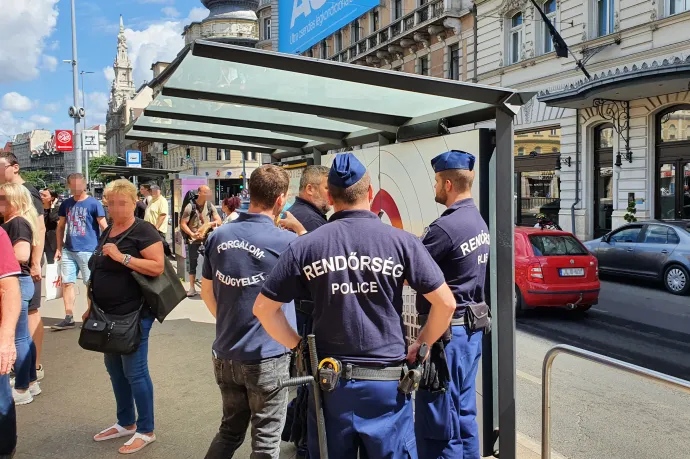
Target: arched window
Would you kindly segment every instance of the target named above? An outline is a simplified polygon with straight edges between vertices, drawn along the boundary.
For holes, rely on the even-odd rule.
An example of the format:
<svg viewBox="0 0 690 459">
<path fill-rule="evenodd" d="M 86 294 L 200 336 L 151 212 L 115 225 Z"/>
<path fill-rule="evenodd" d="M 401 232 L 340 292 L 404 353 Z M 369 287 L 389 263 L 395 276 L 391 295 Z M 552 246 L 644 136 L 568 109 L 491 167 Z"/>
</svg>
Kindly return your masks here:
<svg viewBox="0 0 690 459">
<path fill-rule="evenodd" d="M 536 147 L 534 151 L 536 152 L 534 153 L 541 154 L 542 152 L 542 147 L 538 146 L 539 147 Z"/>
<path fill-rule="evenodd" d="M 690 126 L 690 108 L 686 108 L 687 106 L 682 107 L 664 114 L 660 117 L 660 128 L 659 130 L 661 142 L 680 141 L 690 139 L 690 127 L 684 130 L 682 126 Z"/>
<path fill-rule="evenodd" d="M 676 126 L 674 124 L 670 124 L 670 125 L 668 130 L 669 140 L 676 140 L 676 136 L 677 132 Z"/>
<path fill-rule="evenodd" d="M 523 147 L 519 147 L 517 151 L 517 155 L 520 156 L 524 156 L 525 150 L 525 148 Z"/>
<path fill-rule="evenodd" d="M 523 33 L 523 16 L 521 12 L 517 12 L 510 20 L 509 50 L 509 63 L 512 64 L 519 62 L 521 53 Z"/>
<path fill-rule="evenodd" d="M 554 27 L 558 30 L 556 19 L 556 0 L 547 0 L 543 5 L 543 10 L 549 20 Z M 549 29 L 546 23 L 542 23 L 543 49 L 543 54 L 549 53 L 553 51 L 553 43 L 552 38 L 549 32 Z"/>
</svg>

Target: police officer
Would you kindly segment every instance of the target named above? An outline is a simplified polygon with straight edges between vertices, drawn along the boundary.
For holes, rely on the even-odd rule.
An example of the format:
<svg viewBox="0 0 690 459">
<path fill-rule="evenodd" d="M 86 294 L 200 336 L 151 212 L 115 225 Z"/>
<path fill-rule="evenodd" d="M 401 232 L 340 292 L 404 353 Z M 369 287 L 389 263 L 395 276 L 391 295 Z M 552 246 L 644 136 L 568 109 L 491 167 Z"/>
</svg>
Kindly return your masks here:
<svg viewBox="0 0 690 459">
<path fill-rule="evenodd" d="M 301 235 L 314 230 L 327 223 L 326 215 L 331 209 L 328 199 L 328 176 L 329 170 L 326 166 L 313 165 L 305 168 L 300 179 L 299 194 L 286 214 L 280 221 L 280 226 Z M 288 416 L 282 439 L 288 441 L 292 439 L 297 446 L 296 459 L 303 459 L 308 457 L 307 448 L 307 414 L 308 400 L 306 388 L 298 386 L 296 399 L 292 401 L 288 408 Z M 313 303 L 308 295 L 303 298 L 295 298 L 295 304 L 297 324 L 297 331 L 304 336 L 311 332 Z"/>
<path fill-rule="evenodd" d="M 218 228 L 207 238 L 202 281 L 202 298 L 216 320 L 216 338 L 213 344 L 213 361 L 216 380 L 220 388 L 223 404 L 223 416 L 220 428 L 209 448 L 206 459 L 230 458 L 242 443 L 251 419 L 252 457 L 278 457 L 282 430 L 285 420 L 288 397 L 288 389 L 276 390 L 278 380 L 289 378 L 289 350 L 268 335 L 252 312 L 254 302 L 269 273 L 276 264 L 279 256 L 297 236 L 276 227 L 275 220 L 285 204 L 290 179 L 284 169 L 271 165 L 265 165 L 252 172 L 249 182 L 251 196 L 249 209 L 234 221 Z M 284 313 L 285 326 L 294 331 L 295 323 L 294 305 L 289 301 L 278 306 Z"/>
<path fill-rule="evenodd" d="M 448 151 L 432 159 L 431 164 L 435 172 L 435 200 L 448 208 L 441 216 L 428 227 L 423 238 L 424 245 L 443 271 L 446 281 L 453 293 L 456 305 L 450 332 L 433 345 L 425 370 L 425 377 L 416 396 L 416 421 L 415 428 L 420 457 L 428 458 L 479 459 L 480 455 L 476 408 L 475 380 L 481 353 L 483 323 L 476 324 L 477 314 L 488 321 L 488 308 L 485 303 L 484 286 L 490 245 L 489 232 L 471 197 L 475 159 L 473 155 L 460 151 Z M 416 307 L 422 324 L 430 317 L 430 306 L 427 299 L 418 295 Z"/>
<path fill-rule="evenodd" d="M 351 154 L 342 154 L 335 157 L 328 176 L 329 200 L 335 211 L 328 224 L 292 242 L 268 278 L 254 306 L 254 312 L 268 333 L 284 346 L 293 348 L 299 344 L 300 338 L 280 311 L 281 305 L 308 292 L 314 300 L 313 326 L 319 357 L 324 369 L 340 371 L 339 378 L 330 379 L 328 384 L 321 386 L 329 455 L 333 458 L 354 458 L 362 448 L 361 457 L 417 458 L 410 396 L 397 391 L 407 351 L 402 322 L 403 288 L 405 280 L 431 303 L 429 319 L 417 342 L 409 347 L 407 360 L 414 360 L 422 342 L 433 343 L 448 327 L 456 304 L 445 282 L 441 271 L 418 239 L 408 233 L 384 224 L 370 209 L 373 191 L 366 168 Z M 311 459 L 319 458 L 315 407 L 310 396 L 308 446 Z"/>
</svg>

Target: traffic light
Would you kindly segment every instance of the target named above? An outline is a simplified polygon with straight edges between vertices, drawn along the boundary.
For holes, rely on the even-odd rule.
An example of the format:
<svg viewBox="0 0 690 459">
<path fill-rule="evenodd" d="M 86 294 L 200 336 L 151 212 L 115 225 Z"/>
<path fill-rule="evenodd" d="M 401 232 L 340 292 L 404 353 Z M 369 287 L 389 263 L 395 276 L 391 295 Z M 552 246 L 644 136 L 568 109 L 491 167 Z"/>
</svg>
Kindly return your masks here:
<svg viewBox="0 0 690 459">
<path fill-rule="evenodd" d="M 191 150 L 192 149 L 188 148 L 186 150 L 186 158 L 189 159 L 191 158 Z"/>
<path fill-rule="evenodd" d="M 163 145 L 163 155 L 167 156 L 169 153 L 168 149 L 168 145 L 169 144 L 165 143 Z"/>
</svg>

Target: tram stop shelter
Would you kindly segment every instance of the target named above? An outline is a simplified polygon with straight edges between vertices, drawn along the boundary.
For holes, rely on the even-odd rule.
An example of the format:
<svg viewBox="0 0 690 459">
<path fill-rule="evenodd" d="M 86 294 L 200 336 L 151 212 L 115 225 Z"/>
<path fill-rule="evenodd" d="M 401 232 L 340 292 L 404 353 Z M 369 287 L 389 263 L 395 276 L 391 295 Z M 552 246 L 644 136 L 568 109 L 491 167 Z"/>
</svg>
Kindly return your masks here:
<svg viewBox="0 0 690 459">
<path fill-rule="evenodd" d="M 516 458 L 515 361 L 514 270 L 513 235 L 513 116 L 534 95 L 502 88 L 461 82 L 240 47 L 218 42 L 199 40 L 183 50 L 169 67 L 152 83 L 156 96 L 126 135 L 127 139 L 267 153 L 276 161 L 309 156 L 318 165 L 324 153 L 374 142 L 381 144 L 396 142 L 399 131 L 421 130 L 441 120 L 448 129 L 496 120 L 491 134 L 489 154 L 480 156 L 480 211 L 490 227 L 492 244 L 487 285 L 494 321 L 492 333 L 485 337 L 480 375 L 482 400 L 480 412 L 483 456 L 491 456 L 499 449 L 501 459 Z"/>
</svg>

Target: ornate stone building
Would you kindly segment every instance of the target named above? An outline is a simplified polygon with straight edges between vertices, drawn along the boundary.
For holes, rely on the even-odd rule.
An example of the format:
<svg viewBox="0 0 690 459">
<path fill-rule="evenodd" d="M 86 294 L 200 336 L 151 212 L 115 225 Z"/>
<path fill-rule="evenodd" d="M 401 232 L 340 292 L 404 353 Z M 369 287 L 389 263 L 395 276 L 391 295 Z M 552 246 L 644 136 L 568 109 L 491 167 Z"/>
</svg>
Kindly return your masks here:
<svg viewBox="0 0 690 459">
<path fill-rule="evenodd" d="M 200 22 L 194 22 L 184 28 L 185 43 L 189 44 L 198 39 L 219 39 L 237 45 L 254 47 L 259 39 L 256 10 L 258 6 L 258 0 L 201 0 L 202 4 L 210 10 L 209 16 Z"/>
</svg>

